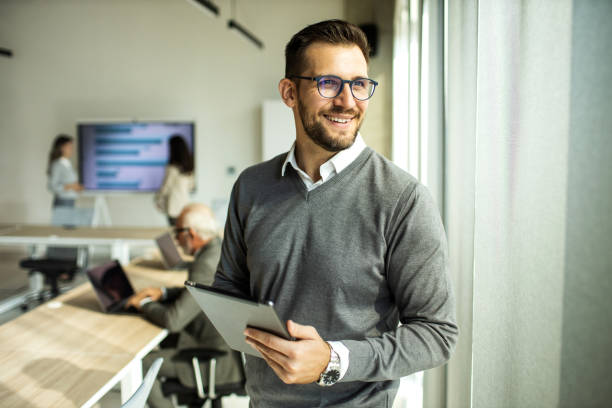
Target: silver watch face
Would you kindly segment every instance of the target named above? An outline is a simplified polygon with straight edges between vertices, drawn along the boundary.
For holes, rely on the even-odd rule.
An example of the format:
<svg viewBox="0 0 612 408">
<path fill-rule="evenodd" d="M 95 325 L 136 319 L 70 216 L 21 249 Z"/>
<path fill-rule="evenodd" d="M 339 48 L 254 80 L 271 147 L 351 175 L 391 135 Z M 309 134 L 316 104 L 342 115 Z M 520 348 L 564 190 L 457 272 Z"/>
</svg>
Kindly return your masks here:
<svg viewBox="0 0 612 408">
<path fill-rule="evenodd" d="M 327 367 L 321 374 L 319 379 L 318 384 L 322 386 L 330 386 L 335 384 L 340 378 L 340 367 L 341 369 L 340 359 L 337 353 L 331 348 L 330 354 L 331 352 L 330 360 Z"/>
<path fill-rule="evenodd" d="M 321 383 L 325 385 L 332 385 L 336 383 L 339 379 L 340 377 L 340 372 L 339 370 L 334 368 L 326 371 L 321 375 L 320 382 Z"/>
</svg>

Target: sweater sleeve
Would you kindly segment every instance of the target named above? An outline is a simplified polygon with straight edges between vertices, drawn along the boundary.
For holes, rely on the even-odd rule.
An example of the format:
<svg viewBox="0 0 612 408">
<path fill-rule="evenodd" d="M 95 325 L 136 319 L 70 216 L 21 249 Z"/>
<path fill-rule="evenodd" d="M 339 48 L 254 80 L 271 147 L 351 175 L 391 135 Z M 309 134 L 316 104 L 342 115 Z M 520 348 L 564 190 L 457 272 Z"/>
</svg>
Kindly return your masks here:
<svg viewBox="0 0 612 408">
<path fill-rule="evenodd" d="M 156 325 L 167 329 L 171 332 L 179 332 L 185 328 L 201 311 L 193 297 L 183 288 L 178 296 L 173 302 L 167 303 L 153 302 L 145 304 L 142 309 L 144 314 L 147 319 Z"/>
<path fill-rule="evenodd" d="M 344 340 L 343 344 L 349 349 L 349 369 L 341 381 L 379 381 L 395 379 L 443 364 L 448 360 L 457 340 L 458 328 L 455 322 L 454 301 L 448 271 L 448 258 L 446 238 L 436 205 L 426 189 L 421 184 L 412 189 L 404 191 L 396 207 L 389 227 L 385 234 L 387 249 L 385 262 L 388 285 L 395 299 L 399 315 L 400 325 L 378 337 L 359 340 Z"/>
<path fill-rule="evenodd" d="M 231 194 L 225 228 L 220 260 L 217 269 L 213 286 L 234 293 L 245 296 L 249 296 L 250 292 L 249 287 L 249 272 L 247 267 L 246 254 L 246 246 L 243 235 L 243 227 L 239 216 L 238 203 L 239 179 L 235 184 Z"/>
</svg>

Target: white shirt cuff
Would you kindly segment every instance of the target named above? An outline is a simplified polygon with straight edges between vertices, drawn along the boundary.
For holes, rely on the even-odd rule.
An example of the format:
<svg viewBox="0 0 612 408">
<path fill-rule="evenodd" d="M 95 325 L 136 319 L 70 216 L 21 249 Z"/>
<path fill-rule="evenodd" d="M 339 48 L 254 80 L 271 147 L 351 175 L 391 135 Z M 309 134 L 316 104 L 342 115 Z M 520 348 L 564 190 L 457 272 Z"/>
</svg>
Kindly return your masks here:
<svg viewBox="0 0 612 408">
<path fill-rule="evenodd" d="M 167 292 L 166 287 L 161 287 L 162 295 L 160 299 L 160 301 L 165 301 L 167 298 Z"/>
<path fill-rule="evenodd" d="M 339 341 L 327 341 L 330 346 L 339 357 L 340 361 L 340 375 L 339 380 L 343 378 L 347 371 L 349 366 L 349 351 L 347 347 L 343 343 Z"/>
<path fill-rule="evenodd" d="M 149 297 L 145 297 L 147 298 L 143 298 L 139 303 L 140 307 L 141 307 L 147 304 L 152 302 L 152 299 Z"/>
</svg>

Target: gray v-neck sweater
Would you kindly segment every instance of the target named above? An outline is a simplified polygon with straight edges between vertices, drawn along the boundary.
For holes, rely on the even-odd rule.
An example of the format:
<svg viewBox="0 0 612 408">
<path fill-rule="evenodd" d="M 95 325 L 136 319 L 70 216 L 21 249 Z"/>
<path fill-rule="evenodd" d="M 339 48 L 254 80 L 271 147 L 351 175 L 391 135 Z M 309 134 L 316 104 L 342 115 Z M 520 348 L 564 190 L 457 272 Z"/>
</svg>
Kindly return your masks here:
<svg viewBox="0 0 612 408">
<path fill-rule="evenodd" d="M 316 189 L 308 192 L 293 168 L 288 167 L 284 177 L 280 174 L 285 154 L 245 170 L 237 180 L 232 191 L 221 256 L 214 286 L 250 296 L 260 301 L 273 300 L 281 319 L 291 319 L 300 324 L 314 326 L 325 341 L 340 340 L 349 348 L 349 369 L 340 382 L 331 387 L 321 387 L 315 384 L 285 385 L 262 359 L 246 356 L 247 389 L 254 407 L 313 407 L 317 406 L 354 407 L 391 407 L 402 376 L 443 364 L 449 357 L 458 336 L 448 269 L 446 238 L 437 208 L 427 190 L 412 177 L 367 147 L 348 167 Z"/>
</svg>

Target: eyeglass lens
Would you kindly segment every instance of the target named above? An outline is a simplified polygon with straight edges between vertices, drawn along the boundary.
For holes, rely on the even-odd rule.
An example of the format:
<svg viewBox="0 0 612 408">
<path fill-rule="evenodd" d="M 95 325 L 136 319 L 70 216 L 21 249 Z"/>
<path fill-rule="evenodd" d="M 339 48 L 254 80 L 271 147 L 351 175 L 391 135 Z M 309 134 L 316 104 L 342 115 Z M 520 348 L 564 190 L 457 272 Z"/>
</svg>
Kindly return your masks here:
<svg viewBox="0 0 612 408">
<path fill-rule="evenodd" d="M 340 78 L 333 76 L 322 76 L 317 83 L 319 93 L 326 98 L 334 98 L 340 94 L 343 82 Z M 364 100 L 368 99 L 372 96 L 374 89 L 374 82 L 365 78 L 361 78 L 349 82 L 353 96 L 360 100 Z"/>
</svg>

